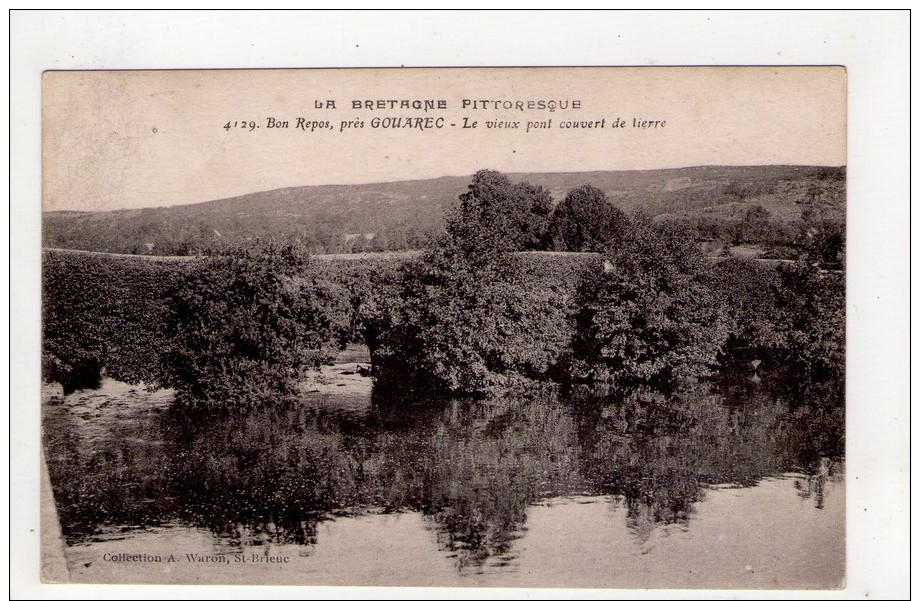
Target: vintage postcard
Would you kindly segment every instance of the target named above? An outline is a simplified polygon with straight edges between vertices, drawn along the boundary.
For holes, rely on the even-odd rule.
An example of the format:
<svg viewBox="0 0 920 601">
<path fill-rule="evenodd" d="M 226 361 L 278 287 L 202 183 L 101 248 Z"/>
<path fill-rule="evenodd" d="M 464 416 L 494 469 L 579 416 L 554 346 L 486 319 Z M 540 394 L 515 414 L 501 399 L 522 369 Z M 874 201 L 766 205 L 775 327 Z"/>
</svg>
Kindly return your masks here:
<svg viewBox="0 0 920 601">
<path fill-rule="evenodd" d="M 640 589 L 841 589 L 846 581 L 845 339 L 847 72 L 840 66 L 795 67 L 484 68 L 146 71 L 47 71 L 42 80 L 42 574 L 46 583 L 223 584 Z"/>
</svg>

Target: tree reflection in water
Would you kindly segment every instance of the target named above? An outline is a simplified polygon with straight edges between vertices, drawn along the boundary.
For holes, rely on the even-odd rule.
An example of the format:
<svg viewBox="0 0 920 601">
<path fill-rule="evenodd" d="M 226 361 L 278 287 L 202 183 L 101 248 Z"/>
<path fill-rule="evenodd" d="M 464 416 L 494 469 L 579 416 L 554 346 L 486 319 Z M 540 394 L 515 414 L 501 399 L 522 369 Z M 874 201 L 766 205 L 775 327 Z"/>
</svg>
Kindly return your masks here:
<svg viewBox="0 0 920 601">
<path fill-rule="evenodd" d="M 722 484 L 750 486 L 765 475 L 779 473 L 783 468 L 783 458 L 777 443 L 782 434 L 781 409 L 777 404 L 755 402 L 736 409 L 729 408 L 720 397 L 704 389 L 689 390 L 669 397 L 655 391 L 639 389 L 623 396 L 582 402 L 579 414 L 579 436 L 582 446 L 582 470 L 600 492 L 621 496 L 625 499 L 629 524 L 644 542 L 657 524 L 689 523 L 694 504 L 702 499 L 707 485 Z"/>
<path fill-rule="evenodd" d="M 573 419 L 550 389 L 538 388 L 474 403 L 451 401 L 434 427 L 431 438 L 431 451 L 425 464 L 426 499 L 422 508 L 441 528 L 439 539 L 443 547 L 458 554 L 459 566 L 480 565 L 490 557 L 507 555 L 525 520 L 527 507 L 538 499 L 573 493 L 581 488 L 578 465 L 578 447 Z"/>
<path fill-rule="evenodd" d="M 178 523 L 208 529 L 233 546 L 273 543 L 316 544 L 318 522 L 350 514 L 414 510 L 428 516 L 442 550 L 454 555 L 460 569 L 500 565 L 513 559 L 514 540 L 524 531 L 528 508 L 543 499 L 571 495 L 605 495 L 626 506 L 628 525 L 643 543 L 659 525 L 680 524 L 691 528 L 694 504 L 704 499 L 708 486 L 752 486 L 764 477 L 792 471 L 803 474 L 794 483 L 796 492 L 823 508 L 825 480 L 842 477 L 842 410 L 818 410 L 812 405 L 791 406 L 789 400 L 756 388 L 739 401 L 702 386 L 667 395 L 643 388 L 619 395 L 597 395 L 585 389 L 535 385 L 479 400 L 461 399 L 413 404 L 378 398 L 358 410 L 333 402 L 300 401 L 265 405 L 244 411 L 197 411 L 171 406 L 138 411 L 126 419 L 123 410 L 101 410 L 79 419 L 65 402 L 45 405 L 46 452 L 63 529 L 70 543 L 83 542 L 123 529 Z"/>
</svg>

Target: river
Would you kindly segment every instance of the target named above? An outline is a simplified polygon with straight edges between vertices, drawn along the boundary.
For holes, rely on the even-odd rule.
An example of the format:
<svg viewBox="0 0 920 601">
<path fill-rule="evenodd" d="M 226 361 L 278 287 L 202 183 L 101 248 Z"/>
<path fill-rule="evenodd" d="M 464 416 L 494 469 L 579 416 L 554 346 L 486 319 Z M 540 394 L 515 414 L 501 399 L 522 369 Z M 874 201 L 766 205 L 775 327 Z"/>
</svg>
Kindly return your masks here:
<svg viewBox="0 0 920 601">
<path fill-rule="evenodd" d="M 196 583 L 634 588 L 835 588 L 843 585 L 845 560 L 845 484 L 841 437 L 811 410 L 791 410 L 789 401 L 750 381 L 730 389 L 702 386 L 668 396 L 645 389 L 610 398 L 583 390 L 540 385 L 505 391 L 490 398 L 409 401 L 379 390 L 355 368 L 366 358 L 353 351 L 293 401 L 239 410 L 208 411 L 177 408 L 169 391 L 151 391 L 106 379 L 100 389 L 63 396 L 58 386 L 43 387 L 43 436 L 47 463 L 64 540 L 66 564 L 73 582 Z"/>
</svg>

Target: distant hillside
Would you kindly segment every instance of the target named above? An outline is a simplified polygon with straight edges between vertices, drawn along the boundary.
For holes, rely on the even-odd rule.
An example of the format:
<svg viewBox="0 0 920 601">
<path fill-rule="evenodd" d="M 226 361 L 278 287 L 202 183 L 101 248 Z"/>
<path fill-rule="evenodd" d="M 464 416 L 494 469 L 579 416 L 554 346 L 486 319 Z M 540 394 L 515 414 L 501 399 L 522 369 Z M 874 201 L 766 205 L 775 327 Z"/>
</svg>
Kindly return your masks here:
<svg viewBox="0 0 920 601">
<path fill-rule="evenodd" d="M 299 240 L 314 251 L 327 253 L 418 248 L 443 229 L 444 212 L 467 189 L 472 177 L 445 177 L 434 179 L 359 185 L 308 186 L 280 189 L 182 206 L 100 212 L 53 211 L 43 215 L 43 245 L 53 247 L 139 254 L 185 254 L 207 246 L 222 245 L 254 237 Z M 637 210 L 661 218 L 701 221 L 740 222 L 752 207 L 759 205 L 778 223 L 798 222 L 805 206 L 820 211 L 822 218 L 843 221 L 845 214 L 845 168 L 774 166 L 738 167 L 708 166 L 666 170 L 507 174 L 514 181 L 526 181 L 548 188 L 558 203 L 571 189 L 588 183 L 604 191 L 612 203 L 630 213 Z"/>
</svg>

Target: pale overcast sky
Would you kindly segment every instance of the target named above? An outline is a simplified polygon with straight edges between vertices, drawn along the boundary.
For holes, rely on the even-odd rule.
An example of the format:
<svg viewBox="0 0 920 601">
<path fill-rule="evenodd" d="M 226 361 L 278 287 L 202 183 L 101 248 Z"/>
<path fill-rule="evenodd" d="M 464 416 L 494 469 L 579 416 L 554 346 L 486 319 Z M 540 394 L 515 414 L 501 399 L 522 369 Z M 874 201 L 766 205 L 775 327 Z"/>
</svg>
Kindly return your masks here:
<svg viewBox="0 0 920 601">
<path fill-rule="evenodd" d="M 483 167 L 509 172 L 621 170 L 691 166 L 783 164 L 842 165 L 846 162 L 846 74 L 842 68 L 829 67 L 681 68 L 454 69 L 47 72 L 43 81 L 43 205 L 45 210 L 104 210 L 194 203 L 287 186 L 363 183 L 470 174 Z M 446 109 L 353 108 L 353 100 L 446 101 Z M 372 127 L 374 117 L 432 117 L 429 130 Z M 328 121 L 331 128 L 309 132 L 296 129 L 297 119 Z M 603 129 L 563 129 L 564 123 L 603 121 Z M 569 102 L 569 108 L 552 112 L 530 102 Z M 633 119 L 666 121 L 664 126 L 642 129 L 633 126 Z M 489 129 L 487 121 L 518 122 L 517 129 Z M 269 117 L 290 122 L 287 130 L 267 128 Z M 223 125 L 251 121 L 261 126 L 253 131 Z M 364 126 L 340 131 L 343 121 L 361 119 Z M 464 100 L 490 100 L 487 108 L 463 106 Z M 315 108 L 315 101 L 335 100 L 336 110 Z M 542 122 L 550 127 L 526 131 L 528 122 Z M 617 117 L 626 122 L 626 128 L 612 128 Z"/>
</svg>

